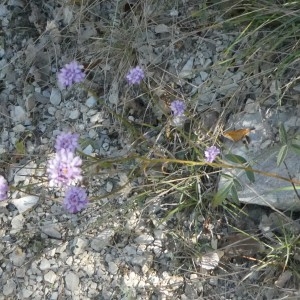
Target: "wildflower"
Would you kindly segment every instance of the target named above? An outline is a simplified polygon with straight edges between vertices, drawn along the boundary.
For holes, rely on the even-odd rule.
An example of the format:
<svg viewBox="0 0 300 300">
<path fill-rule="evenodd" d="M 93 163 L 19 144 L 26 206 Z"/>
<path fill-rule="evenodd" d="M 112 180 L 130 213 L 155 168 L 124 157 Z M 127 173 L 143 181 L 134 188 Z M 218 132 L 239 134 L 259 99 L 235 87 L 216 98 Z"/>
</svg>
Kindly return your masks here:
<svg viewBox="0 0 300 300">
<path fill-rule="evenodd" d="M 78 140 L 79 136 L 78 134 L 66 133 L 62 132 L 57 136 L 55 146 L 56 151 L 60 151 L 60 150 L 64 149 L 70 152 L 74 152 L 76 148 L 78 145 Z"/>
<path fill-rule="evenodd" d="M 134 68 L 130 69 L 127 75 L 126 74 L 126 78 L 129 84 L 140 84 L 142 80 L 143 80 L 145 76 L 144 72 L 142 68 L 138 66 L 137 66 Z"/>
<path fill-rule="evenodd" d="M 186 108 L 186 107 L 185 103 L 181 100 L 173 100 L 175 101 L 171 102 L 170 107 L 173 113 L 174 117 L 180 116 L 184 116 L 184 112 Z"/>
<path fill-rule="evenodd" d="M 3 176 L 0 175 L 0 201 L 7 199 L 8 188 L 8 184 L 6 180 Z"/>
<path fill-rule="evenodd" d="M 70 86 L 74 83 L 78 83 L 83 81 L 85 77 L 85 73 L 81 70 L 84 68 L 83 65 L 79 65 L 77 61 L 73 61 L 68 64 L 65 65 L 60 71 L 58 75 L 58 80 L 60 84 L 64 87 Z"/>
<path fill-rule="evenodd" d="M 64 197 L 63 205 L 66 210 L 71 213 L 76 213 L 82 210 L 87 206 L 88 202 L 87 194 L 86 193 L 85 189 L 78 187 L 74 187 L 74 186 L 68 188 L 65 194 L 65 199 Z"/>
<path fill-rule="evenodd" d="M 207 148 L 205 152 L 204 152 L 206 160 L 206 161 L 210 163 L 214 161 L 217 155 L 220 154 L 220 149 L 215 146 L 210 146 L 212 147 Z"/>
<path fill-rule="evenodd" d="M 66 150 L 67 149 L 62 149 L 58 151 L 53 159 L 49 160 L 47 170 L 49 181 L 49 186 L 57 186 L 59 187 L 71 185 L 77 182 L 82 180 L 81 172 L 81 168 L 82 160 L 78 156 L 74 156 L 74 153 Z"/>
</svg>

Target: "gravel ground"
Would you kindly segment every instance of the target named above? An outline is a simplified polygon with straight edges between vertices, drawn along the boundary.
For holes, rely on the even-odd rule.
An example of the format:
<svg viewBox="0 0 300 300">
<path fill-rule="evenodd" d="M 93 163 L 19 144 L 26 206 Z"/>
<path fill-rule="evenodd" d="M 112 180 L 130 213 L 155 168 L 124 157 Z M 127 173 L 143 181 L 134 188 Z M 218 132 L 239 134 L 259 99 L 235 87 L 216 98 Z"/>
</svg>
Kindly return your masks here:
<svg viewBox="0 0 300 300">
<path fill-rule="evenodd" d="M 1 203 L 0 211 L 1 231 L 0 253 L 1 299 L 214 299 L 276 299 L 279 292 L 273 288 L 259 285 L 259 273 L 255 273 L 245 284 L 240 282 L 254 262 L 237 263 L 228 255 L 215 272 L 201 268 L 196 252 L 197 243 L 193 242 L 201 232 L 203 242 L 211 243 L 211 232 L 203 229 L 208 218 L 198 218 L 198 228 L 193 225 L 195 216 L 180 214 L 166 221 L 166 208 L 178 200 L 167 196 L 147 196 L 142 204 L 134 202 L 139 186 L 145 183 L 145 176 L 137 176 L 131 181 L 129 174 L 137 165 L 130 160 L 125 165 L 112 164 L 106 169 L 87 164 L 85 183 L 92 200 L 88 208 L 79 214 L 71 216 L 61 209 L 61 191 L 48 189 L 44 171 L 47 160 L 53 153 L 53 142 L 60 131 L 69 130 L 80 134 L 81 150 L 85 154 L 104 159 L 123 157 L 143 151 L 133 144 L 131 133 L 120 125 L 114 111 L 136 125 L 146 121 L 153 125 L 164 117 L 156 109 L 145 110 L 147 106 L 142 96 L 135 100 L 143 88 L 130 88 L 122 78 L 130 65 L 122 57 L 122 44 L 119 51 L 112 37 L 110 48 L 101 50 L 101 39 L 104 29 L 113 19 L 115 25 L 114 38 L 126 43 L 123 29 L 136 19 L 128 13 L 118 9 L 110 1 L 93 3 L 83 13 L 78 5 L 64 3 L 63 7 L 55 0 L 46 2 L 13 0 L 0 4 L 0 17 L 2 25 L 0 40 L 0 121 L 2 130 L 0 138 L 1 172 L 15 188 L 11 192 L 10 199 Z M 187 1 L 182 7 L 164 6 L 160 17 L 155 15 L 153 6 L 149 5 L 147 13 L 156 20 L 129 39 L 134 45 L 139 64 L 144 66 L 153 94 L 160 97 L 164 94 L 174 97 L 179 95 L 191 100 L 189 104 L 205 126 L 211 126 L 221 112 L 221 106 L 229 97 L 233 101 L 245 101 L 248 95 L 260 94 L 265 88 L 259 80 L 246 81 L 247 71 L 241 62 L 238 70 L 225 70 L 218 62 L 223 60 L 224 51 L 234 40 L 239 32 L 228 34 L 216 30 L 194 33 L 186 28 L 197 25 L 184 18 L 194 4 Z M 78 85 L 66 90 L 57 85 L 57 71 L 76 56 L 89 73 L 83 86 Z M 221 232 L 225 222 L 220 214 L 220 225 L 215 224 L 215 230 Z M 174 236 L 175 228 L 180 228 L 181 236 Z M 210 107 L 209 113 L 199 115 Z M 154 138 L 148 130 L 149 140 Z M 116 69 L 116 61 L 121 63 Z"/>
</svg>

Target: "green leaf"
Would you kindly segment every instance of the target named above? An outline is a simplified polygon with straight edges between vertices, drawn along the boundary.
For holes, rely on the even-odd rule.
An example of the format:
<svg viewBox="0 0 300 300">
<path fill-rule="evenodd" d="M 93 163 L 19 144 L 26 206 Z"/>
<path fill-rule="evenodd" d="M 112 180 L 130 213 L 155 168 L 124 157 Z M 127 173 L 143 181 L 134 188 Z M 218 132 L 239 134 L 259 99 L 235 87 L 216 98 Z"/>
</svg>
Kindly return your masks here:
<svg viewBox="0 0 300 300">
<path fill-rule="evenodd" d="M 291 144 L 291 148 L 295 153 L 300 155 L 300 145 L 296 144 Z"/>
<path fill-rule="evenodd" d="M 283 162 L 286 157 L 288 151 L 288 147 L 287 145 L 283 145 L 280 149 L 277 157 L 277 166 L 280 166 L 282 162 Z"/>
<path fill-rule="evenodd" d="M 285 145 L 287 145 L 288 142 L 287 133 L 283 124 L 280 124 L 279 127 L 279 138 L 281 143 Z"/>
<path fill-rule="evenodd" d="M 227 182 L 214 196 L 214 197 L 212 201 L 212 207 L 214 208 L 222 204 L 223 202 L 227 197 L 230 192 L 233 185 L 233 181 L 229 181 L 231 182 Z"/>
<path fill-rule="evenodd" d="M 241 183 L 235 178 L 233 178 L 233 183 L 237 191 L 238 190 L 243 190 L 243 187 Z"/>
<path fill-rule="evenodd" d="M 237 190 L 235 186 L 236 185 L 232 185 L 230 192 L 231 192 L 232 199 L 234 203 L 239 204 L 240 202 L 238 197 Z"/>
<path fill-rule="evenodd" d="M 247 167 L 251 169 L 251 170 L 245 170 L 246 175 L 250 182 L 253 183 L 255 182 L 255 178 L 254 173 L 252 170 L 251 172 L 252 168 L 249 166 Z"/>
<path fill-rule="evenodd" d="M 238 163 L 243 164 L 247 162 L 247 160 L 241 156 L 233 154 L 227 154 L 225 155 L 225 159 L 226 159 L 235 163 Z"/>
<path fill-rule="evenodd" d="M 25 146 L 23 141 L 19 141 L 17 142 L 16 142 L 15 146 L 17 154 L 19 154 L 24 155 L 25 153 Z"/>
</svg>

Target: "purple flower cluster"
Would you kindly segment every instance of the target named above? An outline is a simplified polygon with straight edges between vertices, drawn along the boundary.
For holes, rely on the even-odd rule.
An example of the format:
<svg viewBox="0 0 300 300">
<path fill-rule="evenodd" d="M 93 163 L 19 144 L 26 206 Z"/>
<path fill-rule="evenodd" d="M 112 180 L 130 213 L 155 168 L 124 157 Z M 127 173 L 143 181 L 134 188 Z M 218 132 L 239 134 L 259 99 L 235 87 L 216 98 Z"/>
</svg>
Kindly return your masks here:
<svg viewBox="0 0 300 300">
<path fill-rule="evenodd" d="M 61 149 L 60 151 L 56 152 L 55 157 L 48 162 L 48 167 L 47 171 L 49 179 L 49 185 L 52 187 L 56 186 L 59 187 L 68 186 L 76 183 L 82 180 L 81 171 L 82 160 L 77 156 L 73 155 L 75 154 L 65 149 Z"/>
<path fill-rule="evenodd" d="M 8 190 L 9 190 L 7 181 L 6 180 L 3 176 L 0 175 L 0 201 L 6 200 L 7 198 Z"/>
<path fill-rule="evenodd" d="M 61 86 L 66 87 L 70 86 L 74 83 L 78 83 L 83 81 L 85 77 L 85 73 L 83 71 L 83 65 L 79 65 L 79 63 L 75 61 L 73 61 L 68 64 L 67 64 L 62 68 L 58 74 L 58 80 Z"/>
<path fill-rule="evenodd" d="M 181 100 L 175 100 L 171 102 L 170 107 L 171 110 L 173 115 L 172 124 L 174 126 L 178 127 L 183 125 L 186 118 L 184 112 L 185 114 L 186 104 Z"/>
<path fill-rule="evenodd" d="M 184 113 L 186 108 L 186 104 L 181 100 L 173 100 L 175 101 L 171 102 L 170 107 L 174 116 L 175 117 L 179 117 L 184 116 Z"/>
<path fill-rule="evenodd" d="M 215 159 L 218 154 L 220 154 L 220 149 L 215 146 L 210 146 L 212 147 L 207 148 L 205 152 L 204 153 L 205 157 L 207 162 L 212 163 Z"/>
<path fill-rule="evenodd" d="M 126 76 L 126 78 L 129 84 L 133 85 L 135 84 L 137 85 L 141 83 L 145 76 L 143 69 L 139 66 L 135 66 L 137 67 L 130 69 Z"/>
<path fill-rule="evenodd" d="M 71 213 L 76 213 L 82 210 L 87 207 L 88 202 L 88 198 L 85 189 L 84 189 L 80 187 L 74 187 L 74 186 L 68 188 L 65 194 L 65 197 L 63 203 L 64 208 Z"/>
<path fill-rule="evenodd" d="M 65 199 L 64 197 L 63 205 L 68 212 L 72 213 L 77 213 L 86 207 L 88 202 L 87 194 L 83 188 L 72 186 L 83 180 L 82 179 L 81 170 L 82 161 L 79 156 L 75 156 L 75 149 L 77 148 L 79 135 L 70 133 L 62 133 L 57 136 L 55 146 L 56 152 L 54 158 L 49 160 L 48 163 L 47 170 L 49 182 L 49 186 L 54 187 L 62 187 L 66 188 Z"/>
<path fill-rule="evenodd" d="M 66 133 L 62 132 L 57 136 L 55 146 L 56 151 L 60 151 L 60 150 L 64 149 L 70 152 L 74 152 L 78 145 L 79 134 L 70 133 Z"/>
</svg>

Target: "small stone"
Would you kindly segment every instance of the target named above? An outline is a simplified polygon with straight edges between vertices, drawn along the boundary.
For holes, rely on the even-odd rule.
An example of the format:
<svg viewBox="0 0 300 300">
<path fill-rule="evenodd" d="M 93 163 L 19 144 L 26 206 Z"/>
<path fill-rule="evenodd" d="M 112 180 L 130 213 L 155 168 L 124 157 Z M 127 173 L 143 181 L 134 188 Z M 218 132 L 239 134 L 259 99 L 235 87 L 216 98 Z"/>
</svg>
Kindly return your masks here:
<svg viewBox="0 0 300 300">
<path fill-rule="evenodd" d="M 14 265 L 19 267 L 22 266 L 25 261 L 26 255 L 27 254 L 23 253 L 22 249 L 18 247 L 10 254 L 10 258 Z"/>
<path fill-rule="evenodd" d="M 154 29 L 155 33 L 166 33 L 170 31 L 169 27 L 167 25 L 163 24 L 159 24 L 157 25 L 156 25 Z"/>
<path fill-rule="evenodd" d="M 25 268 L 17 268 L 16 271 L 16 277 L 20 278 L 24 278 L 25 276 L 26 271 Z M 0 275 L 1 277 L 1 273 Z"/>
<path fill-rule="evenodd" d="M 203 82 L 201 76 L 197 76 L 194 80 L 195 84 L 198 85 L 202 84 Z M 196 90 L 197 92 L 197 89 Z"/>
<path fill-rule="evenodd" d="M 106 185 L 106 190 L 109 194 L 111 192 L 113 188 L 113 185 L 109 180 Z"/>
<path fill-rule="evenodd" d="M 114 81 L 116 82 L 113 82 L 111 87 L 110 92 L 108 99 L 111 104 L 117 105 L 119 101 L 119 89 L 118 82 Z"/>
<path fill-rule="evenodd" d="M 13 218 L 11 222 L 12 229 L 14 229 L 10 232 L 12 233 L 13 230 L 14 233 L 14 234 L 20 231 L 23 227 L 25 220 L 22 214 L 20 214 L 14 217 Z"/>
<path fill-rule="evenodd" d="M 143 267 L 143 266 L 147 260 L 148 259 L 144 256 L 136 255 L 138 256 L 133 257 L 131 260 L 131 261 L 133 265 L 137 265 L 141 267 Z"/>
<path fill-rule="evenodd" d="M 65 277 L 65 280 L 66 288 L 72 292 L 78 290 L 79 288 L 79 279 L 78 275 L 72 272 L 68 272 Z"/>
<path fill-rule="evenodd" d="M 143 234 L 141 235 L 135 239 L 135 242 L 138 244 L 143 244 L 147 245 L 151 244 L 154 240 L 153 236 L 152 236 L 148 234 Z"/>
<path fill-rule="evenodd" d="M 50 97 L 50 101 L 52 105 L 57 106 L 60 104 L 61 100 L 61 95 L 60 91 L 56 88 L 52 88 L 51 94 Z"/>
<path fill-rule="evenodd" d="M 68 257 L 67 261 L 66 259 L 66 264 L 70 266 L 73 264 L 73 257 Z"/>
<path fill-rule="evenodd" d="M 181 78 L 190 78 L 193 73 L 193 67 L 194 59 L 192 56 L 186 63 L 178 75 Z"/>
<path fill-rule="evenodd" d="M 92 277 L 95 271 L 94 266 L 95 265 L 89 264 L 85 266 L 82 266 L 82 270 L 86 272 L 86 273 L 89 277 L 90 278 Z"/>
<path fill-rule="evenodd" d="M 40 263 L 40 268 L 42 271 L 46 270 L 50 268 L 50 263 L 47 259 L 43 258 Z"/>
<path fill-rule="evenodd" d="M 79 110 L 74 110 L 70 112 L 69 118 L 73 120 L 74 120 L 78 119 L 80 114 Z"/>
<path fill-rule="evenodd" d="M 108 151 L 110 147 L 110 144 L 106 142 L 105 142 L 102 144 L 102 148 L 106 151 Z"/>
<path fill-rule="evenodd" d="M 21 123 L 27 120 L 28 119 L 26 111 L 20 106 L 14 106 L 12 110 L 11 116 L 12 116 L 14 122 L 16 123 L 20 122 Z"/>
<path fill-rule="evenodd" d="M 61 235 L 54 224 L 48 224 L 46 225 L 41 227 L 41 231 L 50 237 L 57 239 L 61 239 Z"/>
<path fill-rule="evenodd" d="M 204 64 L 203 67 L 206 68 L 210 66 L 212 64 L 212 60 L 211 59 L 207 59 Z"/>
<path fill-rule="evenodd" d="M 25 101 L 25 105 L 28 112 L 32 111 L 35 108 L 36 104 L 34 94 L 33 96 L 32 94 L 28 96 Z"/>
<path fill-rule="evenodd" d="M 25 127 L 21 124 L 19 124 L 13 127 L 13 131 L 17 133 L 21 133 L 25 131 Z"/>
<path fill-rule="evenodd" d="M 71 246 L 72 251 L 74 255 L 78 255 L 84 252 L 88 244 L 88 240 L 78 237 L 76 237 L 73 241 L 72 245 Z"/>
<path fill-rule="evenodd" d="M 6 296 L 13 294 L 14 294 L 16 287 L 16 285 L 13 279 L 8 279 L 6 283 L 3 287 L 3 295 Z"/>
<path fill-rule="evenodd" d="M 273 80 L 271 83 L 270 87 L 270 91 L 272 95 L 274 95 L 279 96 L 281 93 L 281 85 L 279 81 L 277 80 Z"/>
<path fill-rule="evenodd" d="M 111 238 L 114 234 L 114 230 L 110 229 L 105 229 L 101 234 L 96 237 L 98 238 L 93 239 L 91 243 L 91 248 L 95 250 L 95 251 L 99 251 L 106 247 L 108 245 L 109 245 Z"/>
<path fill-rule="evenodd" d="M 53 284 L 56 280 L 57 276 L 51 269 L 49 272 L 44 275 L 44 279 L 45 281 L 50 283 Z"/>
<path fill-rule="evenodd" d="M 173 17 L 177 17 L 179 13 L 178 10 L 177 10 L 174 8 L 172 8 L 169 15 Z"/>
<path fill-rule="evenodd" d="M 87 155 L 91 155 L 92 154 L 94 150 L 92 146 L 90 145 L 87 146 L 87 147 L 83 149 L 83 153 Z"/>
<path fill-rule="evenodd" d="M 202 81 L 204 81 L 208 78 L 209 74 L 207 72 L 201 71 L 200 74 Z"/>
<path fill-rule="evenodd" d="M 103 120 L 103 116 L 102 112 L 99 112 L 90 117 L 90 122 L 93 124 L 98 123 L 102 123 L 104 119 Z"/>
<path fill-rule="evenodd" d="M 57 300 L 59 295 L 58 292 L 53 292 L 50 298 L 50 300 Z"/>
<path fill-rule="evenodd" d="M 245 112 L 250 113 L 256 113 L 258 110 L 258 106 L 255 102 L 255 101 L 249 98 L 248 100 L 247 98 L 246 104 L 244 110 Z"/>
<path fill-rule="evenodd" d="M 54 116 L 56 112 L 56 108 L 51 106 L 51 107 L 48 108 L 48 113 L 53 116 Z"/>
<path fill-rule="evenodd" d="M 27 299 L 28 298 L 32 295 L 33 291 L 31 291 L 25 288 L 23 288 L 21 293 L 22 293 L 23 298 Z"/>
<path fill-rule="evenodd" d="M 93 108 L 95 105 L 96 107 L 97 101 L 95 98 L 95 97 L 92 96 L 90 97 L 86 100 L 85 105 L 90 108 Z"/>
<path fill-rule="evenodd" d="M 114 275 L 117 274 L 118 270 L 118 266 L 113 262 L 108 262 L 109 270 L 110 273 Z"/>
<path fill-rule="evenodd" d="M 20 214 L 24 213 L 26 211 L 34 206 L 38 202 L 39 198 L 40 197 L 29 195 L 31 196 L 26 196 L 21 198 L 15 199 L 12 200 L 12 202 L 17 208 Z M 23 168 L 19 172 L 15 174 L 14 182 L 21 182 L 27 176 L 31 176 L 31 172 L 29 169 L 25 168 Z"/>
</svg>

